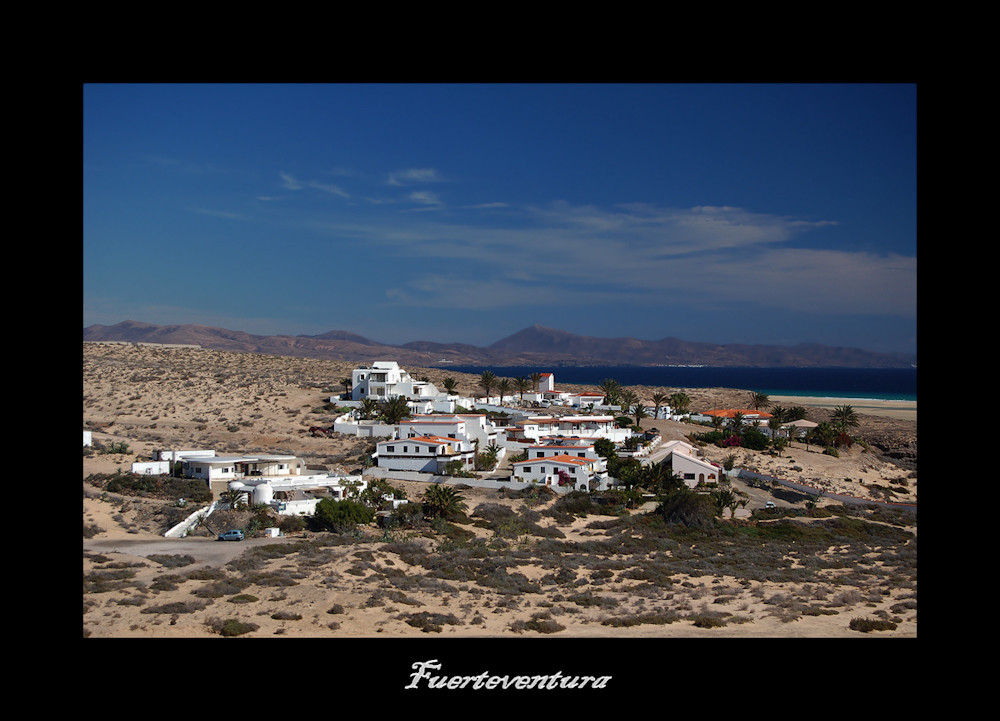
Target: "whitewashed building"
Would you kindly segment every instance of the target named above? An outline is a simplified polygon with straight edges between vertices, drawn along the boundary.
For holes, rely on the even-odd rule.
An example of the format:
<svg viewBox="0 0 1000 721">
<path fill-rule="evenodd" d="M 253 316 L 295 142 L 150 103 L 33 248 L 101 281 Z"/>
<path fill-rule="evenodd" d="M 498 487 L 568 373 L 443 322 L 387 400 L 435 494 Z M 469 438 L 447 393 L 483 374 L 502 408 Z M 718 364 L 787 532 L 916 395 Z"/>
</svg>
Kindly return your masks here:
<svg viewBox="0 0 1000 721">
<path fill-rule="evenodd" d="M 589 490 L 592 485 L 600 487 L 606 480 L 606 474 L 603 476 L 599 473 L 596 462 L 590 459 L 562 454 L 535 458 L 513 463 L 513 479 L 522 482 L 530 482 L 553 486 L 569 486 L 576 490 Z"/>
<path fill-rule="evenodd" d="M 712 464 L 697 456 L 695 448 L 686 442 L 678 440 L 673 440 L 664 444 L 663 448 L 669 451 L 668 455 L 664 462 L 668 462 L 675 474 L 681 477 L 689 488 L 695 488 L 699 483 L 717 483 L 720 479 L 720 469 Z"/>
<path fill-rule="evenodd" d="M 377 466 L 382 469 L 397 471 L 412 471 L 437 474 L 443 472 L 446 465 L 455 460 L 460 460 L 464 469 L 473 470 L 475 466 L 475 453 L 470 442 L 464 438 L 452 438 L 436 436 L 417 436 L 383 441 L 377 444 Z"/>
<path fill-rule="evenodd" d="M 613 416 L 581 415 L 557 416 L 536 416 L 517 421 L 508 428 L 503 429 L 505 440 L 512 443 L 536 442 L 544 436 L 582 437 L 591 439 L 606 438 L 616 443 L 622 442 L 633 434 L 629 428 L 619 428 Z"/>
<path fill-rule="evenodd" d="M 215 481 L 231 481 L 251 477 L 263 477 L 300 475 L 305 466 L 301 459 L 292 455 L 263 455 L 223 457 L 214 455 L 209 457 L 183 457 L 183 475 L 190 478 L 203 479 L 211 483 Z"/>
<path fill-rule="evenodd" d="M 357 401 L 370 397 L 380 400 L 401 396 L 410 399 L 432 398 L 441 395 L 433 384 L 425 381 L 416 381 L 394 361 L 375 361 L 370 368 L 357 368 L 352 371 L 352 400 Z"/>
<path fill-rule="evenodd" d="M 594 472 L 599 475 L 606 476 L 607 460 L 596 452 L 593 441 L 584 438 L 558 438 L 544 439 L 543 443 L 529 446 L 526 450 L 528 461 L 557 456 L 567 456 L 581 458 L 591 462 L 594 468 Z"/>
</svg>

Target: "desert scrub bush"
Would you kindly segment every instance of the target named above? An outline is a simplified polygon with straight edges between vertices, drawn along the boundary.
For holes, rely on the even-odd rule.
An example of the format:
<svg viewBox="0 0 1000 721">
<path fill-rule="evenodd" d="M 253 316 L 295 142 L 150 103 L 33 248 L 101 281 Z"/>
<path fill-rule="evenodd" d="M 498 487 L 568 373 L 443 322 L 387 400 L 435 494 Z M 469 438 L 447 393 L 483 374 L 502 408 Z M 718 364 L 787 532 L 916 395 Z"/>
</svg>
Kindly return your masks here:
<svg viewBox="0 0 1000 721">
<path fill-rule="evenodd" d="M 859 631 L 865 633 L 873 631 L 895 630 L 898 624 L 893 621 L 884 619 L 859 618 L 852 618 L 848 625 L 851 630 Z"/>
<path fill-rule="evenodd" d="M 198 589 L 192 590 L 192 595 L 201 598 L 211 599 L 234 595 L 239 593 L 250 584 L 237 580 L 219 579 Z"/>
<path fill-rule="evenodd" d="M 83 593 L 105 593 L 120 590 L 132 584 L 128 583 L 134 578 L 136 571 L 131 569 L 113 569 L 107 570 L 93 571 L 83 577 Z"/>
<path fill-rule="evenodd" d="M 259 598 L 251 594 L 245 594 L 241 593 L 234 596 L 228 599 L 227 598 L 227 602 L 239 604 L 253 603 L 259 601 Z"/>
<path fill-rule="evenodd" d="M 582 607 L 595 607 L 612 608 L 619 605 L 618 601 L 611 598 L 595 595 L 589 592 L 583 592 L 569 595 L 566 600 Z"/>
<path fill-rule="evenodd" d="M 171 591 L 179 589 L 179 583 L 187 579 L 176 575 L 165 575 L 153 581 L 149 586 L 150 590 L 157 591 Z"/>
<path fill-rule="evenodd" d="M 443 632 L 443 625 L 462 625 L 462 621 L 452 614 L 446 614 L 426 612 L 420 612 L 402 616 L 403 620 L 412 627 L 420 629 L 423 633 L 429 633 L 433 632 L 438 633 Z"/>
<path fill-rule="evenodd" d="M 712 628 L 725 627 L 727 624 L 727 614 L 717 614 L 703 612 L 689 615 L 684 619 L 690 621 L 695 627 L 702 628 Z"/>
<path fill-rule="evenodd" d="M 205 609 L 205 604 L 187 601 L 178 601 L 149 607 L 142 610 L 141 613 L 146 614 L 171 614 L 192 613 Z"/>
<path fill-rule="evenodd" d="M 545 634 L 556 633 L 565 629 L 565 626 L 552 619 L 550 612 L 540 612 L 535 614 L 527 621 L 515 621 L 510 625 L 510 629 L 517 633 L 521 633 L 525 631 L 532 631 Z"/>
<path fill-rule="evenodd" d="M 211 619 L 205 623 L 212 631 L 226 637 L 233 637 L 238 636 L 258 630 L 259 626 L 253 623 L 241 621 L 237 619 L 229 619 L 223 620 L 215 619 Z"/>
<path fill-rule="evenodd" d="M 287 611 L 278 611 L 272 614 L 271 614 L 270 618 L 274 620 L 301 620 L 302 616 L 296 613 Z"/>
<path fill-rule="evenodd" d="M 83 529 L 83 538 L 86 539 L 92 538 L 97 535 L 101 533 L 106 530 L 94 524 L 84 524 Z"/>
<path fill-rule="evenodd" d="M 710 496 L 683 490 L 672 492 L 663 498 L 654 513 L 664 520 L 668 525 L 679 525 L 693 528 L 706 529 L 712 528 L 716 525 L 715 510 Z"/>
<path fill-rule="evenodd" d="M 151 554 L 146 558 L 168 568 L 174 568 L 187 566 L 195 563 L 195 559 L 189 555 L 173 555 Z"/>
<path fill-rule="evenodd" d="M 558 498 L 558 500 L 546 511 L 557 520 L 585 516 L 592 514 L 604 514 L 604 508 L 596 503 L 589 493 L 581 491 L 572 491 Z"/>
<path fill-rule="evenodd" d="M 672 613 L 648 613 L 617 617 L 613 617 L 602 620 L 602 625 L 614 627 L 629 627 L 646 624 L 664 625 L 680 621 L 683 617 L 678 614 Z"/>
</svg>

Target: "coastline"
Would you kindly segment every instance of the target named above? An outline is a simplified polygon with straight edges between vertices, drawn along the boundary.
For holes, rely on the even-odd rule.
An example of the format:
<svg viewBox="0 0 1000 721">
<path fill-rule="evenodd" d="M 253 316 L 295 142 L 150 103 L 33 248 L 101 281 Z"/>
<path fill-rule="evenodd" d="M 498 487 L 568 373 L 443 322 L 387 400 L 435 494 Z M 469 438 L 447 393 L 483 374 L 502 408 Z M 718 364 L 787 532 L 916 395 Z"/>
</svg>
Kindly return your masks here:
<svg viewBox="0 0 1000 721">
<path fill-rule="evenodd" d="M 865 398 L 797 396 L 791 395 L 770 395 L 769 399 L 773 405 L 779 405 L 784 407 L 799 406 L 832 410 L 838 406 L 849 405 L 857 412 L 871 415 L 882 416 L 902 420 L 917 421 L 917 402 L 906 400 L 889 400 Z"/>
</svg>

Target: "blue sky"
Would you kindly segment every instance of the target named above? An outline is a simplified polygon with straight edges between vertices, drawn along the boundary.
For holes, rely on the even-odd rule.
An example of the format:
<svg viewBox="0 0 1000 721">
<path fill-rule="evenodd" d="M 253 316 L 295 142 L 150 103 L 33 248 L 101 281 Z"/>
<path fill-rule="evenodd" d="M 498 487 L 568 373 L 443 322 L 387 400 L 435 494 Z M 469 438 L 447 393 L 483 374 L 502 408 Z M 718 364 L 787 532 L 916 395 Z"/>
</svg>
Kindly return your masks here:
<svg viewBox="0 0 1000 721">
<path fill-rule="evenodd" d="M 83 87 L 83 326 L 133 320 L 159 324 L 196 323 L 262 334 L 314 334 L 343 329 L 392 345 L 421 339 L 487 345 L 535 323 L 589 336 L 791 345 L 804 341 L 882 351 L 916 352 L 916 86 L 887 84 L 138 84 L 92 84 Z"/>
</svg>

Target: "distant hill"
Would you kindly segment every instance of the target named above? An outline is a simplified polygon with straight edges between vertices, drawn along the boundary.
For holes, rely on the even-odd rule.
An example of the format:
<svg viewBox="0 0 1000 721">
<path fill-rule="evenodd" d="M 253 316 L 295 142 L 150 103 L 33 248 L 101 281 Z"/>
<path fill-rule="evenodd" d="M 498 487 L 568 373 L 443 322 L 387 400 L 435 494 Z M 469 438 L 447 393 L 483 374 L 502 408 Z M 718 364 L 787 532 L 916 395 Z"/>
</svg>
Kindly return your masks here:
<svg viewBox="0 0 1000 721">
<path fill-rule="evenodd" d="M 384 344 L 347 331 L 330 331 L 319 335 L 265 336 L 200 325 L 180 325 L 160 326 L 134 321 L 125 321 L 111 326 L 93 325 L 84 329 L 84 341 L 95 341 L 195 345 L 209 349 L 315 358 L 366 363 L 376 360 L 397 360 L 400 364 L 421 367 L 441 365 L 443 361 L 459 365 L 521 366 L 614 365 L 682 365 L 786 367 L 908 367 L 917 361 L 913 355 L 877 353 L 860 349 L 807 344 L 792 346 L 700 343 L 668 338 L 649 342 L 629 337 L 603 338 L 578 335 L 536 324 L 485 347 L 468 344 L 416 341 L 400 345 Z"/>
</svg>

